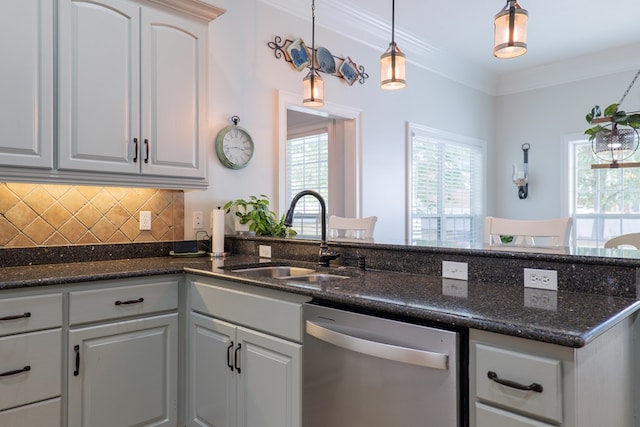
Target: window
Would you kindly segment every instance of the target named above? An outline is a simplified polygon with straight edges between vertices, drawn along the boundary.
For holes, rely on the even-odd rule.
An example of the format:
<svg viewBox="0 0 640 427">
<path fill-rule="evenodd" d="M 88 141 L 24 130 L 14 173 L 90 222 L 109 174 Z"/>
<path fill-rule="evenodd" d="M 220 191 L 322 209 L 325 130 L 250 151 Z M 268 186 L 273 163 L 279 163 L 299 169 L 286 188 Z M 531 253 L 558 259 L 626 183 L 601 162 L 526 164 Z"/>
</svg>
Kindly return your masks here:
<svg viewBox="0 0 640 427">
<path fill-rule="evenodd" d="M 640 168 L 591 169 L 591 164 L 603 162 L 596 158 L 592 151 L 590 141 L 581 138 L 569 141 L 570 169 L 570 184 L 569 211 L 574 220 L 573 237 L 575 245 L 579 247 L 602 247 L 607 240 L 618 235 L 635 232 L 640 232 Z M 640 155 L 637 151 L 627 162 L 634 161 L 640 161 Z"/>
<path fill-rule="evenodd" d="M 288 204 L 299 191 L 307 189 L 313 190 L 321 194 L 328 207 L 330 202 L 329 191 L 329 135 L 327 129 L 322 129 L 309 132 L 308 134 L 288 139 L 286 145 L 286 199 Z M 301 237 L 315 237 L 320 236 L 321 212 L 319 203 L 316 199 L 309 197 L 303 197 L 297 204 L 293 227 Z"/>
<path fill-rule="evenodd" d="M 436 245 L 446 244 L 468 246 L 482 241 L 482 219 L 484 215 L 484 170 L 485 144 L 481 141 L 411 124 L 409 126 L 408 168 L 409 208 L 408 243 L 415 245 Z"/>
</svg>

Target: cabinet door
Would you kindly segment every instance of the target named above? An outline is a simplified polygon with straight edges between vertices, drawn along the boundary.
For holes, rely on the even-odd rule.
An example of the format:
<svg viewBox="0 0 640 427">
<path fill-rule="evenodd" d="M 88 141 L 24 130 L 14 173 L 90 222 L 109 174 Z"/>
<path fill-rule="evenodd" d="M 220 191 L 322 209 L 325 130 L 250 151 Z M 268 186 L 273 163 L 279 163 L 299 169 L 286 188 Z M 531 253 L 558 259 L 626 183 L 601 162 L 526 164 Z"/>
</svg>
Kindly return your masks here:
<svg viewBox="0 0 640 427">
<path fill-rule="evenodd" d="M 242 370 L 238 376 L 238 427 L 244 427 L 301 427 L 301 362 L 302 345 L 294 343 L 244 328 L 238 326 L 237 335 L 238 341 L 241 345 L 240 360 L 236 361 Z"/>
<path fill-rule="evenodd" d="M 192 313 L 190 325 L 191 342 L 190 355 L 190 405 L 189 416 L 192 426 L 223 427 L 231 427 L 236 425 L 236 402 L 235 398 L 236 388 L 236 375 L 233 366 L 234 350 L 237 345 L 235 341 L 235 326 L 219 320 Z"/>
<path fill-rule="evenodd" d="M 195 178 L 206 178 L 206 157 L 207 117 L 206 113 L 207 25 L 153 9 L 143 9 L 142 14 L 141 80 L 142 90 L 142 174 Z"/>
<path fill-rule="evenodd" d="M 1 0 L 0 5 L 0 55 L 3 65 L 0 70 L 0 127 L 2 134 L 0 141 L 0 165 L 44 168 L 51 169 L 53 165 L 53 47 L 54 33 L 53 2 L 49 0 Z"/>
<path fill-rule="evenodd" d="M 156 426 L 177 426 L 177 313 L 139 319 L 70 330 L 69 337 L 68 427 Z"/>
<path fill-rule="evenodd" d="M 134 140 L 139 134 L 139 7 L 132 3 L 116 0 L 59 0 L 59 168 L 68 170 L 97 171 L 120 173 L 139 173 L 139 163 L 134 162 L 136 150 Z"/>
</svg>

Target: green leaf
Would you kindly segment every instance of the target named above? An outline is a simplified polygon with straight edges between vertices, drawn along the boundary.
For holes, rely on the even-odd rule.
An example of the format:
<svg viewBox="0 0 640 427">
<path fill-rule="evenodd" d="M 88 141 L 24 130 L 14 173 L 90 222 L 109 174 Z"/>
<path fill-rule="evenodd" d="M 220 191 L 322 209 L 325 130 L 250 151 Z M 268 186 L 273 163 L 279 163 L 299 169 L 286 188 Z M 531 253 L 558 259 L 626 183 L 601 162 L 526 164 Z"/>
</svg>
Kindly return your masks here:
<svg viewBox="0 0 640 427">
<path fill-rule="evenodd" d="M 605 117 L 614 116 L 617 112 L 618 108 L 618 104 L 616 103 L 614 104 L 612 104 L 606 107 L 604 111 L 604 115 Z"/>
</svg>

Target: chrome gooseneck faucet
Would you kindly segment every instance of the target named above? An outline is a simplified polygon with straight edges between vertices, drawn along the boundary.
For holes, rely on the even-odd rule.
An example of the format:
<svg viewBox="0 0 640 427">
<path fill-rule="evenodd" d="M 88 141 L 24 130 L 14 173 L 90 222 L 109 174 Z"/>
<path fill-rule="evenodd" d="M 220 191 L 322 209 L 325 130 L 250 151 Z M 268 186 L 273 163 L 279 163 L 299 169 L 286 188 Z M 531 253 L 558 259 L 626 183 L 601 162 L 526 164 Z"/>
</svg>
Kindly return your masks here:
<svg viewBox="0 0 640 427">
<path fill-rule="evenodd" d="M 321 209 L 321 239 L 318 264 L 322 266 L 328 267 L 331 260 L 338 258 L 340 254 L 328 248 L 327 239 L 326 208 L 326 204 L 322 196 L 317 192 L 310 190 L 304 190 L 295 195 L 285 217 L 284 224 L 288 227 L 292 226 L 295 206 L 300 198 L 306 195 L 314 196 L 319 201 Z"/>
</svg>

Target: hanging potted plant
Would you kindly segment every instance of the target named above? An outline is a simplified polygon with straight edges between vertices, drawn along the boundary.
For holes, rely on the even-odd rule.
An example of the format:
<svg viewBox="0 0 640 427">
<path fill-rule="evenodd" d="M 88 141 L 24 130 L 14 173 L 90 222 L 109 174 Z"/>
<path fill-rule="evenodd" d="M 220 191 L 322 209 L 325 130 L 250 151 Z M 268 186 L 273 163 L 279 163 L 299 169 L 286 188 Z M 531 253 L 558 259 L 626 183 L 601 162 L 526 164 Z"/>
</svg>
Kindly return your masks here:
<svg viewBox="0 0 640 427">
<path fill-rule="evenodd" d="M 231 200 L 224 205 L 225 212 L 230 213 L 233 209 L 237 224 L 236 231 L 247 231 L 253 233 L 258 236 L 290 237 L 297 234 L 295 230 L 289 228 L 284 225 L 284 215 L 278 217 L 277 214 L 269 209 L 269 198 L 265 195 L 260 195 L 260 197 L 252 196 L 247 200 L 243 199 Z"/>
<path fill-rule="evenodd" d="M 608 106 L 602 111 L 598 105 L 594 106 L 585 118 L 588 123 L 593 126 L 587 129 L 584 133 L 589 136 L 593 153 L 599 158 L 611 164 L 609 167 L 618 167 L 620 161 L 627 159 L 637 150 L 640 137 L 638 130 L 640 126 L 640 112 L 628 113 L 618 108 L 624 100 L 640 75 L 640 70 L 638 70 L 619 102 Z"/>
</svg>

